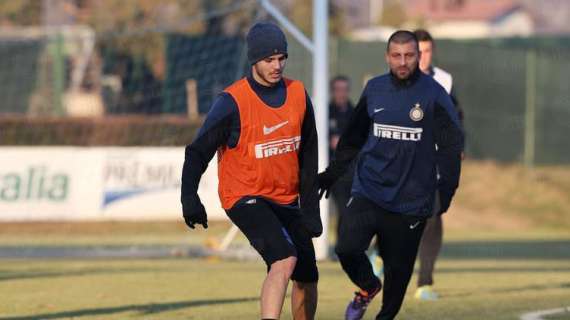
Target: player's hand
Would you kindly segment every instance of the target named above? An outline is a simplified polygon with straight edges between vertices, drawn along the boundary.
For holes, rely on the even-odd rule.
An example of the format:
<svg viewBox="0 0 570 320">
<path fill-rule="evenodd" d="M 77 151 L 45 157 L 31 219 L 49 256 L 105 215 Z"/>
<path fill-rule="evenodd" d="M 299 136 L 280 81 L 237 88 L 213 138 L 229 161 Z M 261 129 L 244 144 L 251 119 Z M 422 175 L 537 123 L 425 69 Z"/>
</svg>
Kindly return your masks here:
<svg viewBox="0 0 570 320">
<path fill-rule="evenodd" d="M 207 219 L 207 215 L 205 209 L 197 194 L 195 197 L 191 197 L 191 199 L 182 199 L 183 215 L 185 222 L 190 229 L 195 229 L 195 224 L 201 224 L 205 230 L 208 228 Z"/>
<path fill-rule="evenodd" d="M 323 172 L 318 174 L 318 185 L 319 199 L 322 199 L 323 195 L 328 199 L 330 195 L 330 191 L 332 187 L 336 180 L 329 171 L 325 171 Z"/>
<path fill-rule="evenodd" d="M 441 215 L 445 213 L 446 213 L 450 206 L 452 197 L 453 196 L 448 193 L 446 193 L 444 192 L 440 191 L 438 192 L 439 196 L 439 210 L 438 214 Z"/>
<path fill-rule="evenodd" d="M 294 220 L 292 228 L 297 232 L 304 235 L 304 237 L 310 238 L 319 237 L 322 233 L 323 229 L 319 214 L 315 217 L 304 214 L 298 219 Z"/>
<path fill-rule="evenodd" d="M 444 213 L 442 212 L 441 211 L 441 203 L 440 194 L 439 190 L 436 190 L 434 199 L 433 208 L 433 213 L 437 215 L 440 215 Z"/>
<path fill-rule="evenodd" d="M 201 210 L 189 215 L 184 215 L 184 219 L 189 228 L 194 229 L 195 229 L 195 224 L 201 224 L 205 230 L 206 229 L 208 228 L 207 220 L 207 216 L 205 210 Z"/>
</svg>

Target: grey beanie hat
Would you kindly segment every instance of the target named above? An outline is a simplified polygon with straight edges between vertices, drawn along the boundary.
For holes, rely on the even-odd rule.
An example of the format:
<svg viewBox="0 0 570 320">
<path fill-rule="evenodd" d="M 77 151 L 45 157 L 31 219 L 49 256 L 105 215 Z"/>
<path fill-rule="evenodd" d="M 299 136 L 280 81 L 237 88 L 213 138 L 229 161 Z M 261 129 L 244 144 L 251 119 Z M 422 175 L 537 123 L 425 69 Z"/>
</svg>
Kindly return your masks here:
<svg viewBox="0 0 570 320">
<path fill-rule="evenodd" d="M 250 29 L 246 37 L 248 53 L 247 51 L 248 58 L 248 62 L 252 65 L 265 58 L 277 54 L 285 54 L 287 57 L 287 42 L 284 32 L 276 25 L 269 22 L 258 22 Z"/>
</svg>

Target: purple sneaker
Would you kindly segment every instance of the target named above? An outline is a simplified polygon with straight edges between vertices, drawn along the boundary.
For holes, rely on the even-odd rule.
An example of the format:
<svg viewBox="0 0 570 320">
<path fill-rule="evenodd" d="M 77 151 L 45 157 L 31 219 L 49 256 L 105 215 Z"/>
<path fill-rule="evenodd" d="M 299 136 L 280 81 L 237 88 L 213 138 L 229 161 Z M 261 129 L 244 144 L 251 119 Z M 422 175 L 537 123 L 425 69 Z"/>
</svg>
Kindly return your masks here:
<svg viewBox="0 0 570 320">
<path fill-rule="evenodd" d="M 355 292 L 355 296 L 353 300 L 349 303 L 345 312 L 345 320 L 358 320 L 362 318 L 369 304 L 373 299 L 381 290 L 381 286 L 380 286 L 370 293 L 364 290 L 360 290 L 359 292 Z"/>
</svg>

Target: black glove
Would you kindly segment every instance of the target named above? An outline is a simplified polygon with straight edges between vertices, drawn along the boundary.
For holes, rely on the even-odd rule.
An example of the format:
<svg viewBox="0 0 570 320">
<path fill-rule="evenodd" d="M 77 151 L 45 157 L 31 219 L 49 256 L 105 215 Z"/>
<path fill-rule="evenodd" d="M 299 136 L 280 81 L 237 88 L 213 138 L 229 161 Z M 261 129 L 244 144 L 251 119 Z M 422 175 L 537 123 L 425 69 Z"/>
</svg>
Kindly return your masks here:
<svg viewBox="0 0 570 320">
<path fill-rule="evenodd" d="M 330 171 L 326 170 L 323 172 L 318 174 L 318 185 L 319 199 L 322 199 L 323 195 L 328 199 L 330 194 L 331 189 L 333 185 L 336 181 L 336 179 Z"/>
<path fill-rule="evenodd" d="M 440 215 L 442 214 L 441 209 L 441 205 L 440 194 L 439 190 L 436 190 L 434 198 L 433 207 L 432 211 L 433 215 Z"/>
<path fill-rule="evenodd" d="M 207 215 L 205 209 L 197 194 L 196 196 L 185 199 L 182 199 L 183 215 L 185 222 L 190 229 L 195 229 L 195 224 L 201 224 L 205 230 L 208 228 L 207 221 Z"/>
<path fill-rule="evenodd" d="M 436 199 L 440 201 L 439 202 L 440 206 L 439 207 L 438 214 L 441 215 L 443 214 L 449 209 L 453 195 L 453 193 L 445 192 L 441 190 L 436 194 Z M 438 193 L 439 197 L 437 197 Z"/>
<path fill-rule="evenodd" d="M 299 219 L 294 220 L 293 228 L 297 229 L 299 233 L 301 233 L 310 238 L 319 237 L 322 233 L 323 229 L 319 211 L 318 206 L 317 208 L 305 209 L 301 209 L 301 215 Z"/>
<path fill-rule="evenodd" d="M 322 225 L 319 218 L 317 222 L 313 221 L 314 219 L 309 218 L 305 217 L 301 217 L 301 218 L 294 220 L 292 223 L 291 229 L 298 234 L 302 235 L 303 238 L 312 238 L 319 237 L 322 233 Z"/>
</svg>

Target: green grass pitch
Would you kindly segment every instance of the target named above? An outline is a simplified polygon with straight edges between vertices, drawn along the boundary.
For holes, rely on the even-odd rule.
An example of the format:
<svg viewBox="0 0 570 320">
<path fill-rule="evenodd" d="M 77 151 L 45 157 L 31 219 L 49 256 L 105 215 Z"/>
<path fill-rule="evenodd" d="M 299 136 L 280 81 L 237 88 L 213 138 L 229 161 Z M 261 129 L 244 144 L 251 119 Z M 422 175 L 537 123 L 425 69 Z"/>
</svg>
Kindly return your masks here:
<svg viewBox="0 0 570 320">
<path fill-rule="evenodd" d="M 257 319 L 259 307 L 258 294 L 265 268 L 261 262 L 214 261 L 205 259 L 171 258 L 167 259 L 24 260 L 2 260 L 0 269 L 0 320 L 69 319 Z M 413 299 L 413 278 L 399 319 L 518 319 L 524 312 L 561 307 L 570 304 L 570 261 L 566 259 L 529 260 L 495 259 L 466 259 L 444 258 L 439 262 L 436 276 L 437 288 L 442 296 L 437 302 L 418 302 Z M 318 319 L 340 319 L 354 289 L 336 262 L 322 262 L 320 266 L 321 278 L 319 289 Z M 380 305 L 380 298 L 376 297 L 364 318 L 372 320 Z M 291 319 L 288 300 L 284 308 L 283 319 Z M 567 314 L 548 319 L 569 319 Z"/>
</svg>

